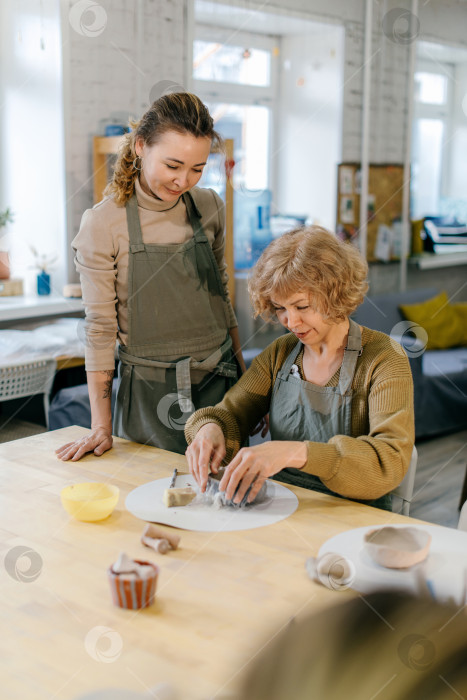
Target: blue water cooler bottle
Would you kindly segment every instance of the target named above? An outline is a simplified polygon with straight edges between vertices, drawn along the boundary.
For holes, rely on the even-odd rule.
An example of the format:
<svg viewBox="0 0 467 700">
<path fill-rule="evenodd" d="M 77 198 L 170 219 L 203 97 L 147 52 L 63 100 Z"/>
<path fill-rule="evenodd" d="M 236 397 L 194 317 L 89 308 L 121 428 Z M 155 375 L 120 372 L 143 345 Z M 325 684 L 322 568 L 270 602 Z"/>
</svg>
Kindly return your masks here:
<svg viewBox="0 0 467 700">
<path fill-rule="evenodd" d="M 258 205 L 252 222 L 252 254 L 253 264 L 255 264 L 264 250 L 272 240 L 272 236 L 270 224 L 270 204 L 269 203 Z"/>
<path fill-rule="evenodd" d="M 236 269 L 248 269 L 252 267 L 265 247 L 272 239 L 270 228 L 270 209 L 272 194 L 269 190 L 245 190 L 235 192 L 234 213 L 234 256 Z"/>
</svg>

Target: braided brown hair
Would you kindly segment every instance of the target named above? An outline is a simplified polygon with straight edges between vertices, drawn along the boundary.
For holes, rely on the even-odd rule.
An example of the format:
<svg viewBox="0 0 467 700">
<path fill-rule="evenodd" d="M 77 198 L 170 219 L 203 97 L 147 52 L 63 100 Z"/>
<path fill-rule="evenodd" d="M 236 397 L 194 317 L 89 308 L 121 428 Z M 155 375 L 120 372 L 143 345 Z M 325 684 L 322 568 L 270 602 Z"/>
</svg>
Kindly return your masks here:
<svg viewBox="0 0 467 700">
<path fill-rule="evenodd" d="M 206 106 L 196 95 L 186 92 L 166 94 L 156 100 L 139 121 L 130 120 L 131 132 L 126 134 L 119 149 L 112 179 L 104 191 L 104 195 L 111 195 L 118 206 L 124 206 L 133 194 L 135 181 L 138 175 L 139 169 L 135 167 L 135 161 L 137 157 L 135 146 L 137 140 L 141 138 L 146 146 L 151 146 L 156 143 L 163 134 L 168 131 L 175 131 L 183 134 L 187 133 L 199 137 L 209 137 L 212 141 L 211 149 L 220 147 L 222 143 L 221 137 L 214 129 L 214 122 Z"/>
</svg>

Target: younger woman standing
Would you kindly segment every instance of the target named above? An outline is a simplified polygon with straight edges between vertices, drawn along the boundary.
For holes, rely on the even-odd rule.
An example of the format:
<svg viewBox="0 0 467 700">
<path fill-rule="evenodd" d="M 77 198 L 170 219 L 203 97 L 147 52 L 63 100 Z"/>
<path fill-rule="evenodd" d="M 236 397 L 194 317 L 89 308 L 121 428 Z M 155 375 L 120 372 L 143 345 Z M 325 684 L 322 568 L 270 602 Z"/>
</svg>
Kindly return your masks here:
<svg viewBox="0 0 467 700">
<path fill-rule="evenodd" d="M 158 99 L 125 138 L 105 198 L 84 214 L 79 232 L 72 243 L 81 280 L 86 317 L 86 369 L 92 416 L 91 432 L 85 437 L 63 446 L 56 452 L 62 460 L 77 460 L 91 450 L 98 456 L 112 447 L 111 396 L 116 338 L 118 342 L 119 382 L 113 425 L 115 435 L 181 453 L 187 448 L 183 428 L 188 417 L 196 409 L 218 403 L 236 379 L 238 366 L 244 370 L 235 315 L 228 295 L 226 265 L 224 258 L 224 210 L 222 201 L 213 190 L 196 188 L 213 145 L 219 142 L 210 113 L 197 96 L 187 93 L 172 93 Z"/>
</svg>

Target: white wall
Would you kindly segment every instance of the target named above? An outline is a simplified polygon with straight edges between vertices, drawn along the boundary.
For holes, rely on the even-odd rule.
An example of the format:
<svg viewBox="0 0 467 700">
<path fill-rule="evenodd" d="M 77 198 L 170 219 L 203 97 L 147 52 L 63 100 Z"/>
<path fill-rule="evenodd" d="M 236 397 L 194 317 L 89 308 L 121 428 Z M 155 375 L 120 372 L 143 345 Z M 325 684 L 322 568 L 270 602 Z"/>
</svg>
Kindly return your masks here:
<svg viewBox="0 0 467 700">
<path fill-rule="evenodd" d="M 70 129 L 67 152 L 67 177 L 70 214 L 69 238 L 76 232 L 83 209 L 92 204 L 91 138 L 104 118 L 116 111 L 138 113 L 143 111 L 151 86 L 159 81 L 170 80 L 189 86 L 189 44 L 192 28 L 186 18 L 192 16 L 193 0 L 99 0 L 108 15 L 104 31 L 96 37 L 83 37 L 68 25 L 70 35 L 65 86 L 70 92 L 67 125 Z M 383 32 L 383 22 L 390 12 L 399 9 L 411 10 L 411 0 L 374 0 L 373 12 L 370 159 L 374 162 L 404 162 L 411 125 L 407 124 L 407 73 L 409 52 L 414 39 L 441 40 L 466 45 L 467 3 L 460 0 L 432 0 L 418 3 L 420 15 L 417 35 L 407 42 L 395 33 Z M 260 0 L 215 0 L 224 4 L 294 16 L 300 18 L 331 23 L 344 28 L 345 35 L 343 84 L 340 89 L 343 107 L 341 160 L 360 161 L 361 137 L 365 1 L 361 0 L 286 0 L 271 0 L 266 5 Z M 295 205 L 294 193 L 286 186 L 291 207 Z M 316 171 L 310 166 L 313 187 L 317 185 Z M 60 0 L 69 10 L 75 0 Z M 333 205 L 326 201 L 326 211 L 332 211 Z"/>
<path fill-rule="evenodd" d="M 94 17 L 82 13 L 78 20 L 72 9 L 77 5 L 76 0 L 62 0 L 63 30 L 67 47 L 65 57 L 65 72 L 67 89 L 66 112 L 67 154 L 67 199 L 70 242 L 78 230 L 83 211 L 93 205 L 92 154 L 92 139 L 94 135 L 103 135 L 105 123 L 115 117 L 119 123 L 127 124 L 129 117 L 139 118 L 153 99 L 163 93 L 169 81 L 183 85 L 187 51 L 185 9 L 184 0 L 109 0 L 91 4 L 97 9 Z"/>
<path fill-rule="evenodd" d="M 186 0 L 103 0 L 96 2 L 81 0 L 3 0 L 0 4 L 1 85 L 2 108 L 0 115 L 1 134 L 0 207 L 12 206 L 16 221 L 11 227 L 11 249 L 14 275 L 27 279 L 27 291 L 32 293 L 36 275 L 27 268 L 33 260 L 27 244 L 34 242 L 42 253 L 58 253 L 59 261 L 51 276 L 55 291 L 61 292 L 64 282 L 77 280 L 69 244 L 78 229 L 83 211 L 93 205 L 92 154 L 92 136 L 103 133 L 105 120 L 117 119 L 126 123 L 129 117 L 139 117 L 149 105 L 151 90 L 153 98 L 166 89 L 165 80 L 183 84 L 187 61 Z"/>
<path fill-rule="evenodd" d="M 411 43 L 418 38 L 467 46 L 466 28 L 467 24 L 467 3 L 463 0 L 431 0 L 427 2 L 419 2 L 419 18 L 414 35 L 408 38 L 404 36 L 405 27 L 403 18 L 391 27 L 391 18 L 411 11 L 411 0 L 373 0 L 373 27 L 371 69 L 371 114 L 370 159 L 374 162 L 403 163 L 406 150 L 408 130 L 407 119 L 407 73 Z M 213 0 L 219 4 L 239 6 L 251 11 L 257 10 L 285 14 L 311 20 L 330 22 L 345 27 L 344 81 L 342 87 L 344 116 L 342 130 L 342 161 L 359 161 L 361 148 L 363 86 L 365 0 L 286 0 L 270 0 L 266 5 L 260 0 Z"/>
<path fill-rule="evenodd" d="M 71 238 L 76 234 L 83 209 L 92 205 L 92 175 L 91 138 L 103 127 L 103 120 L 114 115 L 139 115 L 148 104 L 151 87 L 167 79 L 183 84 L 188 64 L 190 28 L 186 18 L 191 14 L 193 0 L 101 0 L 90 4 L 99 9 L 102 22 L 91 35 L 83 31 L 90 15 L 80 17 L 85 23 L 72 26 L 70 10 L 83 0 L 4 0 L 0 3 L 1 23 L 2 94 L 4 106 L 0 113 L 2 162 L 0 207 L 10 205 L 17 214 L 12 230 L 16 273 L 33 275 L 26 268 L 30 261 L 27 242 L 41 241 L 41 251 L 57 250 L 63 261 L 61 271 L 54 274 L 54 284 L 61 286 Z M 385 14 L 396 7 L 411 8 L 410 0 L 375 0 L 372 70 L 372 124 L 370 158 L 375 162 L 401 162 L 405 154 L 408 130 L 405 73 L 410 44 L 384 35 L 381 27 Z M 345 29 L 342 148 L 342 160 L 359 160 L 361 144 L 364 0 L 287 0 L 272 0 L 265 6 L 261 0 L 235 0 L 232 4 L 333 23 Z M 420 4 L 419 39 L 441 40 L 466 46 L 467 3 L 457 0 L 432 0 Z M 63 109 L 65 114 L 67 192 L 63 191 Z M 63 42 L 60 46 L 58 17 L 61 11 Z M 463 150 L 465 142 L 463 130 L 456 135 Z M 63 69 L 64 108 L 61 99 L 61 64 Z M 65 205 L 68 211 L 68 241 L 65 234 Z M 31 163 L 39 166 L 40 176 L 35 176 Z M 462 167 L 464 160 L 456 160 L 454 167 Z M 41 33 L 44 38 L 44 50 L 40 46 Z"/>
<path fill-rule="evenodd" d="M 420 37 L 429 40 L 442 40 L 450 44 L 461 45 L 467 46 L 466 28 L 467 16 L 467 8 L 465 0 L 431 0 L 428 2 L 425 0 L 419 3 L 420 25 Z"/>
<path fill-rule="evenodd" d="M 30 268 L 34 260 L 28 245 L 34 245 L 41 254 L 58 255 L 59 259 L 55 268 L 50 271 L 53 290 L 61 293 L 65 279 L 66 238 L 62 90 L 60 21 L 58 2 L 54 0 L 24 0 L 20 3 L 9 0 L 1 3 L 1 72 L 0 87 L 2 108 L 0 112 L 1 189 L 0 208 L 10 206 L 14 213 L 14 223 L 10 226 L 9 239 L 13 276 L 25 279 L 27 292 L 34 293 L 36 272 Z"/>
<path fill-rule="evenodd" d="M 405 0 L 387 0 L 383 3 L 373 3 L 373 25 L 370 60 L 369 65 L 371 73 L 370 92 L 370 123 L 369 156 L 371 163 L 403 163 L 405 154 L 407 134 L 407 87 L 410 43 L 399 42 L 397 36 L 387 31 L 385 18 L 392 11 L 410 7 L 410 3 Z M 364 26 L 361 19 L 357 21 L 346 21 L 345 28 L 344 112 L 342 141 L 342 162 L 359 162 L 361 158 L 362 136 L 362 116 L 364 65 L 364 43 L 365 37 Z"/>
<path fill-rule="evenodd" d="M 330 19 L 340 24 L 349 21 L 363 21 L 364 13 L 364 0 L 286 0 L 270 0 L 266 3 L 262 0 L 212 0 L 216 3 L 226 5 L 231 5 L 251 11 L 259 10 L 264 12 L 281 13 L 292 16 L 306 16 L 317 21 L 321 19 Z M 245 26 L 244 29 L 247 30 L 250 28 Z"/>
<path fill-rule="evenodd" d="M 281 213 L 305 214 L 315 222 L 330 228 L 335 227 L 337 165 L 341 156 L 342 83 L 343 63 L 343 28 L 331 25 L 322 25 L 317 33 L 283 37 L 281 43 L 280 64 L 281 68 L 280 81 L 279 128 L 272 161 L 272 168 L 276 175 L 274 186 L 275 197 L 274 204 Z"/>
</svg>

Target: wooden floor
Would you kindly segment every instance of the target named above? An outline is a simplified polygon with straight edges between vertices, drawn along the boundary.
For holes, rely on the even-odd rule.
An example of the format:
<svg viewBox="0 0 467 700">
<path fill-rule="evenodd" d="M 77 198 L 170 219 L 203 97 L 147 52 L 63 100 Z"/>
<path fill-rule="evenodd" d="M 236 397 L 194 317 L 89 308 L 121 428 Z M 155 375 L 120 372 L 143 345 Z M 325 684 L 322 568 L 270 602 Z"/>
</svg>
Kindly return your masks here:
<svg viewBox="0 0 467 700">
<path fill-rule="evenodd" d="M 13 419 L 9 417 L 0 416 L 0 443 L 4 443 L 38 434 L 47 431 L 45 426 L 38 425 L 28 421 Z"/>
<path fill-rule="evenodd" d="M 421 441 L 416 444 L 418 455 L 418 461 L 414 492 L 410 516 L 450 527 L 457 527 L 459 516 L 458 508 L 460 495 L 467 467 L 467 430 L 435 439 Z"/>
<path fill-rule="evenodd" d="M 442 525 L 456 528 L 459 516 L 458 504 L 467 466 L 467 430 L 461 432 L 434 439 L 417 442 L 418 461 L 414 492 L 410 513 L 412 517 Z M 0 420 L 0 442 L 6 442 L 46 431 L 44 426 L 25 421 L 5 417 Z"/>
</svg>

